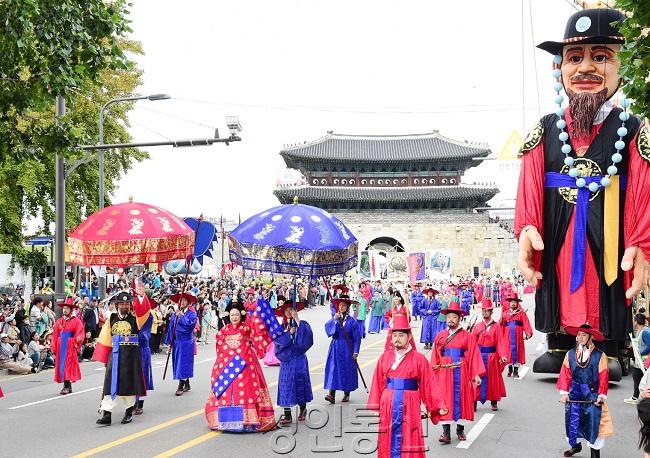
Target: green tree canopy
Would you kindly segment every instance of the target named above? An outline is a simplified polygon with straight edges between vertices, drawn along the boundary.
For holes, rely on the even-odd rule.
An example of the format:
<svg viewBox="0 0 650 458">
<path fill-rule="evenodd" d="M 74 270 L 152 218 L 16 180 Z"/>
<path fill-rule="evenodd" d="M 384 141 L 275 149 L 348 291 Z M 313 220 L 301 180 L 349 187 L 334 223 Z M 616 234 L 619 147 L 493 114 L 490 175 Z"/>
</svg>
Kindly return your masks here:
<svg viewBox="0 0 650 458">
<path fill-rule="evenodd" d="M 49 235 L 49 224 L 54 220 L 55 180 L 55 157 L 58 152 L 70 162 L 86 154 L 72 147 L 79 144 L 97 143 L 99 110 L 110 98 L 130 96 L 141 82 L 141 74 L 130 56 L 143 53 L 140 44 L 126 39 L 125 34 L 129 32 L 126 5 L 123 0 L 110 1 L 92 0 L 81 2 L 70 0 L 0 0 L 0 18 L 4 27 L 0 30 L 0 252 L 18 253 L 22 250 L 23 222 L 30 217 L 41 216 L 44 222 L 43 233 Z M 97 209 L 98 170 L 96 160 L 77 168 L 68 180 L 66 190 L 66 226 L 68 230 L 79 224 L 86 215 Z M 106 191 L 111 193 L 119 176 L 130 168 L 135 160 L 143 160 L 147 154 L 134 148 L 112 152 L 106 163 Z M 105 122 L 105 142 L 129 142 L 127 111 L 133 106 L 126 103 L 112 107 Z M 66 97 L 67 113 L 60 127 L 54 124 L 54 106 L 56 94 Z"/>
<path fill-rule="evenodd" d="M 616 0 L 616 7 L 628 13 L 629 17 L 624 22 L 621 28 L 622 33 L 625 37 L 626 41 L 620 54 L 621 62 L 621 75 L 626 80 L 624 90 L 629 98 L 634 99 L 632 111 L 642 117 L 646 118 L 650 117 L 650 1 L 644 0 Z"/>
</svg>

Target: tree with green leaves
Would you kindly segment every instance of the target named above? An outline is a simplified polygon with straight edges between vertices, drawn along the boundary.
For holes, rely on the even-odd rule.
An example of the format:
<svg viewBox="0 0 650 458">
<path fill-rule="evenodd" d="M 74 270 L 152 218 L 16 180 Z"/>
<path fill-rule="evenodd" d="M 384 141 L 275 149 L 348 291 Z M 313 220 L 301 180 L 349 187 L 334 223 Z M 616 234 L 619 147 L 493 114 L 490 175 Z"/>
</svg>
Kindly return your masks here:
<svg viewBox="0 0 650 458">
<path fill-rule="evenodd" d="M 142 53 L 141 45 L 124 37 L 130 30 L 127 15 L 128 4 L 123 0 L 90 0 L 83 2 L 68 0 L 0 0 L 0 16 L 3 26 L 0 30 L 0 252 L 16 254 L 16 259 L 27 259 L 23 251 L 23 222 L 30 217 L 42 217 L 44 224 L 41 233 L 49 235 L 49 225 L 54 220 L 55 180 L 55 155 L 61 153 L 69 163 L 85 155 L 75 145 L 97 143 L 99 109 L 110 98 L 130 96 L 140 83 L 142 73 L 128 56 Z M 97 162 L 92 161 L 77 168 L 68 180 L 66 190 L 66 227 L 68 231 L 98 207 L 98 177 Z M 134 148 L 111 153 L 111 160 L 106 161 L 106 191 L 111 193 L 119 176 L 130 168 L 135 160 L 143 160 L 147 154 Z M 121 104 L 113 107 L 105 123 L 105 138 L 106 142 L 129 142 L 127 112 L 132 104 Z M 59 125 L 55 125 L 54 104 L 57 94 L 66 98 L 67 114 Z"/>
<path fill-rule="evenodd" d="M 650 2 L 646 0 L 616 0 L 616 7 L 627 13 L 628 17 L 623 23 L 620 29 L 626 41 L 622 48 L 619 56 L 621 60 L 621 75 L 625 80 L 625 91 L 627 96 L 634 100 L 632 111 L 643 118 L 650 118 Z"/>
</svg>

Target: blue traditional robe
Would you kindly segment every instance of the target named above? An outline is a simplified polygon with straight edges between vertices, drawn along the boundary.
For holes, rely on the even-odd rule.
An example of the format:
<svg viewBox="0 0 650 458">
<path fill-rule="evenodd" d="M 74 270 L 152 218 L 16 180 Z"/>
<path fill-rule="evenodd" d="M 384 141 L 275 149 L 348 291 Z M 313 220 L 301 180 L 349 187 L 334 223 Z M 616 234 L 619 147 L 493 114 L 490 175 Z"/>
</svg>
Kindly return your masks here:
<svg viewBox="0 0 650 458">
<path fill-rule="evenodd" d="M 173 370 L 173 380 L 193 378 L 193 373 L 195 343 L 195 336 L 194 332 L 197 321 L 197 314 L 192 308 L 188 308 L 186 312 L 178 318 L 178 323 L 176 324 L 177 317 L 175 314 L 170 317 L 166 342 L 169 345 L 172 341 L 173 330 L 175 329 L 175 336 L 173 340 L 172 354 Z"/>
<path fill-rule="evenodd" d="M 415 317 L 419 316 L 422 313 L 420 313 L 423 301 L 425 300 L 425 297 L 421 291 L 414 291 L 411 295 L 412 312 L 412 316 Z"/>
<path fill-rule="evenodd" d="M 309 323 L 301 320 L 294 336 L 287 332 L 283 334 L 275 340 L 276 356 L 280 361 L 277 404 L 283 407 L 290 407 L 301 404 L 305 404 L 313 400 L 313 396 L 306 353 L 313 344 L 313 333 Z"/>
<path fill-rule="evenodd" d="M 146 390 L 152 390 L 154 389 L 151 359 L 151 350 L 149 344 L 153 320 L 153 315 L 150 314 L 148 318 L 138 332 L 139 347 L 142 360 L 142 366 L 144 375 Z"/>
<path fill-rule="evenodd" d="M 420 307 L 420 314 L 422 317 L 422 326 L 420 342 L 423 343 L 432 344 L 439 330 L 437 324 L 437 319 L 441 309 L 441 304 L 438 300 L 434 298 L 430 300 L 429 298 L 424 298 Z"/>
<path fill-rule="evenodd" d="M 462 291 L 461 296 L 461 309 L 466 312 L 465 313 L 469 315 L 473 301 L 473 291 L 469 289 L 467 289 Z"/>
<path fill-rule="evenodd" d="M 325 330 L 328 336 L 332 338 L 329 348 L 325 367 L 324 378 L 324 388 L 327 390 L 340 390 L 346 392 L 350 392 L 358 389 L 358 381 L 357 368 L 355 362 L 352 357 L 353 353 L 359 353 L 361 341 L 359 334 L 358 324 L 354 318 L 348 315 L 345 320 L 343 326 L 341 326 L 341 321 L 333 318 L 325 324 Z"/>
</svg>

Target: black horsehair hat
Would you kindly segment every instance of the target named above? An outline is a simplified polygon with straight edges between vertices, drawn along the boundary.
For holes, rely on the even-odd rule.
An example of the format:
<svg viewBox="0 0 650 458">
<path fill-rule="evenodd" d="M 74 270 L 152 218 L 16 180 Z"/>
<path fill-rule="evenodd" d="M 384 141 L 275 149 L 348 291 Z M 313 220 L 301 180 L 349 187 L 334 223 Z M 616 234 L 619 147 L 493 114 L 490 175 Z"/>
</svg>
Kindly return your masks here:
<svg viewBox="0 0 650 458">
<path fill-rule="evenodd" d="M 556 54 L 560 53 L 563 47 L 568 44 L 624 44 L 624 38 L 619 31 L 618 26 L 627 17 L 621 12 L 611 8 L 596 8 L 583 10 L 576 12 L 568 19 L 563 40 L 561 41 L 546 41 L 536 46 L 552 54 Z"/>
</svg>

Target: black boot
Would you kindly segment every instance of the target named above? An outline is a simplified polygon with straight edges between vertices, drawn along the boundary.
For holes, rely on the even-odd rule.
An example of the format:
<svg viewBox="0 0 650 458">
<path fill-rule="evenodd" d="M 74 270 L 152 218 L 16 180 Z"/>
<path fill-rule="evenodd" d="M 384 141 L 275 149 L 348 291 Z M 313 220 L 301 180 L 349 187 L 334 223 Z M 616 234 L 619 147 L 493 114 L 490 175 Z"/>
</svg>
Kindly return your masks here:
<svg viewBox="0 0 650 458">
<path fill-rule="evenodd" d="M 591 458 L 600 458 L 600 450 L 597 450 L 592 448 L 591 451 Z"/>
<path fill-rule="evenodd" d="M 185 379 L 184 384 L 183 391 L 185 392 L 190 391 L 191 387 L 190 386 L 189 379 Z"/>
<path fill-rule="evenodd" d="M 513 366 L 511 365 L 508 366 L 508 371 L 507 376 L 510 377 L 512 376 L 513 372 Z"/>
<path fill-rule="evenodd" d="M 286 426 L 291 424 L 292 422 L 292 409 L 290 408 L 284 408 L 284 413 L 281 417 L 279 421 L 279 425 L 282 426 Z"/>
<path fill-rule="evenodd" d="M 514 367 L 513 378 L 519 378 L 518 369 L 520 369 L 516 366 Z"/>
<path fill-rule="evenodd" d="M 443 433 L 439 438 L 439 442 L 442 444 L 448 444 L 451 442 L 450 429 L 450 424 L 443 424 Z"/>
<path fill-rule="evenodd" d="M 111 424 L 111 412 L 103 411 L 103 414 L 101 418 L 96 421 L 96 424 L 101 425 L 107 425 L 107 426 Z"/>
<path fill-rule="evenodd" d="M 477 401 L 474 401 L 473 404 L 473 408 L 474 412 L 477 412 Z"/>
<path fill-rule="evenodd" d="M 498 410 L 497 401 L 491 401 L 491 409 L 492 411 L 496 411 Z"/>
<path fill-rule="evenodd" d="M 127 424 L 131 422 L 134 408 L 134 406 L 133 406 L 126 409 L 125 414 L 122 420 L 121 421 L 122 424 Z"/>
<path fill-rule="evenodd" d="M 177 389 L 175 393 L 176 396 L 181 396 L 184 392 L 184 382 L 183 380 L 179 380 L 179 384 Z"/>
<path fill-rule="evenodd" d="M 464 426 L 462 425 L 457 425 L 456 429 L 456 433 L 459 440 L 460 441 L 465 441 L 466 439 L 466 437 L 464 433 Z"/>
<path fill-rule="evenodd" d="M 580 442 L 578 442 L 577 445 L 568 450 L 564 451 L 563 456 L 566 457 L 571 457 L 581 452 L 582 450 L 582 446 Z"/>
<path fill-rule="evenodd" d="M 138 400 L 136 403 L 135 408 L 133 412 L 133 415 L 140 415 L 144 412 L 143 411 L 144 400 Z"/>
</svg>

